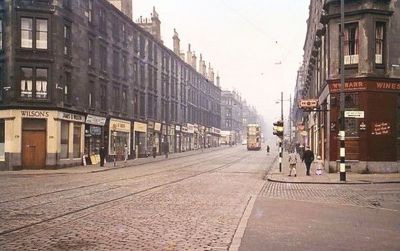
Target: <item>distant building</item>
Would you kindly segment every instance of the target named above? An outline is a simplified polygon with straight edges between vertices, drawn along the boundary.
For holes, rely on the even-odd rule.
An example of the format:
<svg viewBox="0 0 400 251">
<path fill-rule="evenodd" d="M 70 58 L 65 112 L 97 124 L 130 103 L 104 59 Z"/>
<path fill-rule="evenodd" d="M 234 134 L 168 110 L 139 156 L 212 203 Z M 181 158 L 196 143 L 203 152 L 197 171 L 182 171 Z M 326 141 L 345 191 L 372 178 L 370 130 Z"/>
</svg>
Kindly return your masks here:
<svg viewBox="0 0 400 251">
<path fill-rule="evenodd" d="M 235 91 L 231 91 L 223 90 L 221 94 L 221 130 L 230 132 L 230 141 L 235 143 L 240 143 L 242 140 L 243 121 L 242 112 L 242 99 L 240 95 Z"/>
<path fill-rule="evenodd" d="M 398 172 L 400 157 L 400 49 L 399 45 L 400 23 L 400 4 L 396 1 L 385 1 L 364 0 L 360 1 L 345 1 L 344 49 L 345 79 L 345 109 L 359 115 L 359 117 L 345 117 L 346 145 L 346 164 L 352 171 L 367 172 Z M 320 112 L 306 112 L 294 111 L 294 116 L 299 129 L 297 139 L 302 140 L 302 144 L 310 145 L 317 155 L 321 155 L 332 171 L 336 172 L 338 168 L 339 152 L 339 140 L 338 135 L 340 124 L 339 118 L 340 100 L 339 96 L 340 86 L 340 0 L 310 0 L 307 35 L 304 46 L 304 53 L 303 64 L 299 71 L 295 95 L 295 100 L 306 99 L 318 99 Z"/>
</svg>

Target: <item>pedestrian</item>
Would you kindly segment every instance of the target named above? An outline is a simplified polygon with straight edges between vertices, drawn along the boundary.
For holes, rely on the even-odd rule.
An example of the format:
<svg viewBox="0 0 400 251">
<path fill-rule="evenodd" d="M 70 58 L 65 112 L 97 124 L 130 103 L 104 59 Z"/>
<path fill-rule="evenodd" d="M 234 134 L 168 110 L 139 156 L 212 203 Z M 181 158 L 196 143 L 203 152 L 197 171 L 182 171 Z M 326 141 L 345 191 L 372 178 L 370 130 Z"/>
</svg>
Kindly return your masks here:
<svg viewBox="0 0 400 251">
<path fill-rule="evenodd" d="M 157 153 L 157 149 L 155 145 L 153 145 L 152 150 L 153 158 L 156 158 Z"/>
<path fill-rule="evenodd" d="M 293 172 L 295 178 L 297 176 L 296 171 L 297 158 L 297 154 L 293 151 L 289 154 L 288 159 L 290 168 L 289 175 L 287 176 L 291 176 L 292 172 Z"/>
<path fill-rule="evenodd" d="M 317 156 L 316 167 L 316 172 L 315 170 L 316 175 L 322 175 L 322 172 L 324 168 L 324 164 L 322 160 L 321 161 L 321 156 Z"/>
<path fill-rule="evenodd" d="M 310 176 L 310 170 L 311 164 L 314 160 L 314 154 L 310 148 L 311 147 L 307 146 L 306 149 L 303 154 L 302 161 L 304 161 L 306 166 L 306 175 L 309 176 Z"/>
<path fill-rule="evenodd" d="M 128 158 L 129 152 L 129 150 L 127 144 L 125 144 L 124 149 L 124 162 L 126 163 Z"/>
<path fill-rule="evenodd" d="M 267 148 L 267 154 L 269 154 L 270 150 L 270 148 L 268 144 L 266 150 Z"/>
<path fill-rule="evenodd" d="M 165 158 L 168 158 L 169 148 L 169 143 L 167 142 L 164 143 L 164 148 Z"/>
<path fill-rule="evenodd" d="M 101 146 L 100 151 L 99 149 L 100 161 L 100 166 L 103 167 L 104 165 L 106 153 L 104 146 Z"/>
</svg>

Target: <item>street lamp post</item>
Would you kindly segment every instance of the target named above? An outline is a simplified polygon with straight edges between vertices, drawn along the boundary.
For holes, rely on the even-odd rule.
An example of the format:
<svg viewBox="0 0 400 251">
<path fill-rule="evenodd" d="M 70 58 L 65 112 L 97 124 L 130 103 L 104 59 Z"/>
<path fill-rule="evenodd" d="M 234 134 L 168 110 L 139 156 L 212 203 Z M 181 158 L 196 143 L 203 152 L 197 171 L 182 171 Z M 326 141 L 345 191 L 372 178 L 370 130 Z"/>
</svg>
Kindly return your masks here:
<svg viewBox="0 0 400 251">
<path fill-rule="evenodd" d="M 284 127 L 283 129 L 282 138 L 280 139 L 279 146 L 279 172 L 282 172 L 282 162 L 283 154 L 282 143 L 284 136 Z M 281 92 L 281 121 L 283 124 L 283 92 Z"/>
<path fill-rule="evenodd" d="M 339 133 L 340 139 L 340 181 L 346 181 L 345 158 L 345 114 L 344 109 L 345 111 L 344 88 L 345 83 L 344 74 L 344 0 L 341 0 L 341 31 L 340 35 L 341 55 L 340 62 L 341 64 L 340 68 L 341 76 L 340 99 L 340 129 Z"/>
</svg>

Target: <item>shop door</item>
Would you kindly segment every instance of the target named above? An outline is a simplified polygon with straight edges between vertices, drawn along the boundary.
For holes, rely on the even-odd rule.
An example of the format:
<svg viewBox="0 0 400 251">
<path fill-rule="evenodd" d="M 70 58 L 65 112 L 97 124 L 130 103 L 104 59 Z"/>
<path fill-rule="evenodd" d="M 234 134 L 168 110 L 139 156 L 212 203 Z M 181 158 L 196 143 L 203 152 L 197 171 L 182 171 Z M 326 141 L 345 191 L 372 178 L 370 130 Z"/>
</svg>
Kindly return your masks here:
<svg viewBox="0 0 400 251">
<path fill-rule="evenodd" d="M 46 131 L 22 131 L 22 169 L 40 169 L 45 167 L 46 161 Z"/>
</svg>

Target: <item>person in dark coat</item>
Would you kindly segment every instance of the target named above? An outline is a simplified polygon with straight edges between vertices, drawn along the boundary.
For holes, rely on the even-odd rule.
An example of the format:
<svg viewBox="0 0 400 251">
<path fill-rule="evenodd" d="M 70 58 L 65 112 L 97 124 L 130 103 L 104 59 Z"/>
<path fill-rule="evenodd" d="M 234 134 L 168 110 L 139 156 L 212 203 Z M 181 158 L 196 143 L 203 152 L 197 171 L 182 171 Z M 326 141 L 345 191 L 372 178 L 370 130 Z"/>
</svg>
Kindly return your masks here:
<svg viewBox="0 0 400 251">
<path fill-rule="evenodd" d="M 164 142 L 164 148 L 165 158 L 168 158 L 169 148 L 169 143 L 168 142 Z"/>
<path fill-rule="evenodd" d="M 157 153 L 157 149 L 156 146 L 153 146 L 152 149 L 153 158 L 156 158 Z"/>
<path fill-rule="evenodd" d="M 268 144 L 267 146 L 266 150 L 267 148 L 267 152 L 269 155 L 270 149 L 269 145 Z"/>
<path fill-rule="evenodd" d="M 104 146 L 101 146 L 100 151 L 99 149 L 100 161 L 100 166 L 102 167 L 104 166 L 104 162 L 106 154 L 106 150 L 105 150 Z"/>
<path fill-rule="evenodd" d="M 311 148 L 307 146 L 305 151 L 304 152 L 302 157 L 302 161 L 304 161 L 306 166 L 306 175 L 309 176 L 310 176 L 310 170 L 311 164 L 314 160 L 314 153 L 309 149 Z"/>
</svg>

